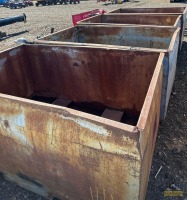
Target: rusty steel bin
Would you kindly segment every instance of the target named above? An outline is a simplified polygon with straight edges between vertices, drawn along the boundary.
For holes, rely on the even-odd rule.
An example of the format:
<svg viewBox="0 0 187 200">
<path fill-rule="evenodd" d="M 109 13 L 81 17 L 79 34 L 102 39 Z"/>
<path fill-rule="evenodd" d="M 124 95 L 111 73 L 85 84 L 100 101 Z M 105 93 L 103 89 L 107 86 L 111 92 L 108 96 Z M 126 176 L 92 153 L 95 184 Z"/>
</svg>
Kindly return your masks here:
<svg viewBox="0 0 187 200">
<path fill-rule="evenodd" d="M 21 186 L 47 197 L 54 197 L 76 200 L 90 200 L 94 199 L 105 200 L 111 199 L 116 200 L 143 200 L 145 196 L 157 132 L 159 120 L 161 91 L 162 85 L 162 68 L 164 53 L 152 52 L 143 52 L 132 50 L 125 50 L 96 47 L 82 47 L 35 45 L 23 45 L 0 53 L 0 139 L 0 170 L 8 180 L 16 181 Z"/>
<path fill-rule="evenodd" d="M 79 25 L 79 26 L 66 29 L 46 36 L 40 39 L 37 43 L 63 45 L 80 45 L 78 46 L 87 45 L 89 46 L 94 44 L 115 45 L 119 46 L 116 48 L 120 48 L 131 49 L 133 48 L 142 51 L 148 51 L 165 52 L 164 63 L 164 68 L 162 94 L 161 107 L 160 116 L 160 120 L 164 120 L 166 116 L 170 96 L 175 77 L 176 65 L 178 52 L 179 40 L 179 33 L 180 29 L 173 28 L 149 27 L 144 27 L 128 26 L 124 27 L 119 25 L 114 27 L 104 25 L 100 26 L 88 25 Z M 57 42 L 51 42 L 55 40 Z"/>
<path fill-rule="evenodd" d="M 147 13 L 152 14 L 154 13 L 157 14 L 178 15 L 182 15 L 181 22 L 181 46 L 182 44 L 186 23 L 186 19 L 187 7 L 164 7 L 160 8 L 124 8 L 116 9 L 108 13 L 129 13 L 127 14 L 138 13 L 140 14 L 145 13 L 143 14 Z"/>
<path fill-rule="evenodd" d="M 93 16 L 91 17 L 80 21 L 78 24 L 95 25 L 101 24 L 105 25 L 114 24 L 128 25 L 132 25 L 143 26 L 141 25 L 162 26 L 181 27 L 181 15 L 178 16 L 174 15 L 168 15 L 150 14 L 146 14 L 142 13 L 141 15 L 139 14 L 134 13 L 130 14 L 121 14 L 114 13 L 116 14 L 109 13 L 109 14 Z"/>
<path fill-rule="evenodd" d="M 182 20 L 182 16 L 180 15 L 176 15 L 157 14 L 151 13 L 153 14 L 147 13 L 138 13 L 140 14 L 134 13 L 130 14 L 128 13 L 122 14 L 114 13 L 111 13 L 103 15 L 95 16 L 94 16 L 81 21 L 77 24 L 94 25 L 101 25 L 99 24 L 107 25 L 111 25 L 112 23 L 113 27 L 115 24 L 119 25 L 127 26 L 132 25 L 141 26 L 145 25 L 156 26 L 163 27 L 161 26 L 174 27 L 179 27 L 181 28 L 180 33 L 180 47 L 182 46 L 183 36 Z"/>
</svg>

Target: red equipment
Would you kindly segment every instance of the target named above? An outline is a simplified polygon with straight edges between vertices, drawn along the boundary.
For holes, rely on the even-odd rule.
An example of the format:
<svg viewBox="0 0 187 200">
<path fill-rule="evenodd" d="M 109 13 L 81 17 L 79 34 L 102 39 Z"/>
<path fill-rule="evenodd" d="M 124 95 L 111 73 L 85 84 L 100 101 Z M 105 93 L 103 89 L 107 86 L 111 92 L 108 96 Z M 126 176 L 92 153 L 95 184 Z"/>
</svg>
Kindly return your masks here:
<svg viewBox="0 0 187 200">
<path fill-rule="evenodd" d="M 74 15 L 72 15 L 72 19 L 74 26 L 78 24 L 76 23 L 82 20 L 90 17 L 96 15 L 100 15 L 105 13 L 105 11 L 100 9 L 97 9 L 90 11 Z"/>
</svg>

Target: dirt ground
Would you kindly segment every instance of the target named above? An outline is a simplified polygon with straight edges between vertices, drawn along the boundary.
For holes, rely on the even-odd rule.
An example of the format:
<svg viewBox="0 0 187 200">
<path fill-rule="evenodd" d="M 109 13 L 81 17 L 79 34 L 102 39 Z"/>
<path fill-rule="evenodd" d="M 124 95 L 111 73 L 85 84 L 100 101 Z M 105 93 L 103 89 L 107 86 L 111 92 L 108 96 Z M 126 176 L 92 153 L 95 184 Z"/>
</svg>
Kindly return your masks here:
<svg viewBox="0 0 187 200">
<path fill-rule="evenodd" d="M 156 143 L 152 166 L 146 199 L 149 200 L 179 200 L 177 199 L 187 200 L 187 122 L 187 38 L 185 36 L 182 49 L 179 53 L 178 57 L 176 77 L 170 101 L 166 120 L 160 124 Z M 57 31 L 68 27 L 72 26 L 71 15 L 98 8 L 104 9 L 107 11 L 122 7 L 155 7 L 178 6 L 186 6 L 187 4 L 183 3 L 169 3 L 169 0 L 139 0 L 127 2 L 120 5 L 115 5 L 108 2 L 105 4 L 101 2 L 97 4 L 96 0 L 90 0 L 88 1 L 83 1 L 79 4 L 73 5 L 62 5 L 39 7 L 35 7 L 35 6 L 22 9 L 11 10 L 7 8 L 0 7 L 0 18 L 12 16 L 24 13 L 27 15 L 27 23 L 17 23 L 9 26 L 1 27 L 1 31 L 5 31 L 9 34 L 25 32 L 25 33 L 7 39 L 0 42 L 0 50 L 4 50 L 16 45 L 13 41 L 17 38 L 23 37 L 31 41 L 42 35 L 49 34 L 52 27 Z M 13 183 L 7 182 L 0 174 L 0 200 L 43 200 L 46 199 L 23 189 Z M 164 197 L 164 191 L 169 188 L 172 189 L 179 189 L 184 192 L 183 197 Z"/>
</svg>

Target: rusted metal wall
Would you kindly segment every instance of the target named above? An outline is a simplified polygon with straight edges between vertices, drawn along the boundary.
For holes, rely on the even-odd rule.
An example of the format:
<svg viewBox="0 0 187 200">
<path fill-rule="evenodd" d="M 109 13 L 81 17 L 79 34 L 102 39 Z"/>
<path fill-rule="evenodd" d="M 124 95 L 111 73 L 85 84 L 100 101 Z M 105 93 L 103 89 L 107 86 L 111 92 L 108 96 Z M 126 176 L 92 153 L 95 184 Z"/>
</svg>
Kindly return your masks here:
<svg viewBox="0 0 187 200">
<path fill-rule="evenodd" d="M 176 28 L 156 27 L 148 27 L 126 26 L 124 27 L 119 25 L 114 27 L 115 26 L 99 25 L 101 26 L 89 25 L 91 26 L 84 25 L 80 25 L 75 27 L 63 30 L 53 34 L 40 38 L 40 40 L 59 41 L 65 42 L 86 43 L 104 44 L 109 45 L 127 46 L 136 47 L 151 48 L 164 49 L 168 49 L 172 38 L 175 32 L 178 32 L 179 30 L 176 31 Z"/>
<path fill-rule="evenodd" d="M 30 79 L 28 75 L 28 61 L 26 58 L 22 47 L 17 47 L 12 49 L 6 53 L 0 53 L 0 75 L 1 85 L 0 83 L 1 92 L 7 94 L 23 97 L 27 97 L 31 95 L 33 93 L 32 84 Z"/>
<path fill-rule="evenodd" d="M 122 8 L 113 10 L 108 13 L 168 13 L 166 14 L 171 13 L 182 13 L 186 12 L 186 7 L 162 7 L 158 8 Z"/>
<path fill-rule="evenodd" d="M 180 14 L 167 15 L 163 13 L 130 13 L 109 13 L 109 14 L 98 16 L 91 17 L 87 19 L 81 21 L 77 24 L 81 24 L 90 25 L 90 24 L 95 25 L 104 24 L 109 25 L 120 24 L 124 26 L 126 26 L 130 24 L 133 25 L 133 24 L 137 26 L 148 25 L 153 26 L 168 26 L 179 27 L 181 28 L 180 35 L 180 46 L 181 48 L 183 39 L 184 31 L 184 25 L 183 27 L 184 15 L 182 18 Z"/>
<path fill-rule="evenodd" d="M 179 43 L 179 29 L 162 27 L 144 27 L 128 26 L 124 27 L 119 25 L 114 27 L 113 26 L 99 25 L 101 26 L 88 25 L 79 25 L 79 26 L 66 29 L 62 31 L 43 37 L 38 43 L 52 44 L 54 43 L 49 41 L 58 41 L 54 44 L 59 45 L 66 45 L 71 43 L 68 42 L 74 42 L 70 45 L 80 46 L 82 45 L 93 46 L 97 46 L 89 43 L 108 45 L 119 45 L 112 48 L 132 49 L 133 48 L 140 51 L 147 51 L 166 52 L 164 60 L 164 70 L 161 106 L 160 119 L 163 120 L 165 119 L 170 96 L 175 76 L 176 64 L 177 57 L 178 53 Z"/>
<path fill-rule="evenodd" d="M 162 15 L 160 14 L 162 14 L 173 15 L 182 15 L 181 22 L 181 35 L 180 46 L 182 46 L 182 45 L 184 34 L 186 23 L 186 18 L 187 8 L 185 7 L 167 7 L 163 8 L 123 8 L 114 10 L 108 13 L 148 13 L 152 14 L 154 13 Z"/>
<path fill-rule="evenodd" d="M 178 45 L 180 41 L 179 42 L 179 38 L 176 38 L 175 42 L 174 39 L 171 43 L 171 46 L 169 47 L 173 46 L 173 52 L 172 50 L 169 54 L 169 59 L 170 65 L 169 70 L 168 85 L 167 93 L 166 106 L 168 106 L 169 103 L 169 99 L 172 89 L 175 77 L 176 68 L 177 60 Z M 167 111 L 167 107 L 166 108 Z M 173 67 L 174 66 L 176 67 Z M 166 116 L 166 113 L 165 114 Z"/>
<path fill-rule="evenodd" d="M 52 96 L 57 97 L 61 96 L 67 99 L 71 99 L 72 101 L 91 102 L 97 102 L 103 104 L 108 107 L 111 107 L 115 109 L 133 109 L 140 111 L 150 82 L 153 71 L 155 67 L 154 65 L 147 65 L 147 62 L 153 63 L 157 58 L 158 53 L 132 51 L 128 50 L 124 51 L 105 48 L 78 47 L 58 46 L 50 46 L 35 45 L 31 46 L 26 46 L 24 51 L 27 51 L 28 60 L 31 65 L 29 69 L 30 76 L 32 77 L 33 83 L 34 93 L 38 95 Z M 139 92 L 128 94 L 132 91 L 136 90 L 137 85 L 134 81 L 135 74 L 140 74 L 136 78 L 139 83 Z M 146 71 L 149 72 L 145 75 L 140 75 Z M 79 91 L 80 92 L 75 94 L 75 91 Z M 112 66 L 118 66 L 112 69 Z M 142 73 L 142 68 L 145 70 Z M 124 75 L 129 73 L 129 76 Z M 132 65 L 134 67 L 128 67 Z"/>
<path fill-rule="evenodd" d="M 140 166 L 141 162 L 137 147 L 138 143 L 138 133 L 133 131 L 133 127 L 127 127 L 126 131 L 120 128 L 121 124 L 116 123 L 114 127 L 108 124 L 114 124 L 113 121 L 106 122 L 102 119 L 77 112 L 70 109 L 64 109 L 59 107 L 32 102 L 17 98 L 10 99 L 9 97 L 1 95 L 0 101 L 1 105 L 0 148 L 1 152 L 0 157 L 1 161 L 0 170 L 9 175 L 14 180 L 20 183 L 26 182 L 28 189 L 32 190 L 32 186 L 35 186 L 35 191 L 47 197 L 53 196 L 75 200 L 118 199 L 137 199 L 139 191 L 140 171 Z"/>
<path fill-rule="evenodd" d="M 154 150 L 157 135 L 158 127 L 157 125 L 159 121 L 159 110 L 160 104 L 156 98 L 160 97 L 162 84 L 162 69 L 160 73 L 159 70 L 156 72 L 161 74 L 159 76 L 159 80 L 156 84 L 155 80 L 155 76 L 152 81 L 155 82 L 155 85 L 153 86 L 154 90 L 150 88 L 149 89 L 151 90 L 148 90 L 147 96 L 153 96 L 151 104 L 148 99 L 145 100 L 144 105 L 142 109 L 144 112 L 141 113 L 137 126 L 139 128 L 140 134 L 140 146 L 142 158 L 141 175 L 141 182 L 146 184 L 141 184 L 140 187 L 140 199 L 145 199 L 148 182 L 146 181 L 149 177 Z M 145 118 L 147 119 L 145 123 Z"/>
<path fill-rule="evenodd" d="M 164 59 L 164 69 L 163 76 L 162 95 L 161 102 L 160 115 L 160 119 L 163 120 L 165 119 L 167 112 L 167 110 L 171 93 L 175 77 L 176 68 L 178 52 L 179 47 L 180 43 L 179 31 L 174 33 L 175 36 L 174 36 L 171 41 L 170 45 L 167 52 L 166 53 Z"/>
<path fill-rule="evenodd" d="M 84 24 L 94 23 L 111 24 L 111 23 L 118 24 L 123 24 L 123 25 L 127 24 L 146 25 L 165 26 L 170 26 L 179 27 L 181 22 L 181 16 L 171 15 L 162 14 L 164 15 L 154 14 L 148 14 L 144 13 L 138 14 L 134 13 L 130 14 L 122 13 L 108 13 L 108 14 L 96 16 L 91 17 L 81 21 L 80 20 L 79 24 L 85 23 Z"/>
<path fill-rule="evenodd" d="M 134 102 L 134 106 L 140 109 L 140 115 L 137 126 L 125 124 L 67 108 L 8 95 L 0 94 L 0 110 L 1 114 L 0 121 L 0 169 L 8 179 L 18 182 L 22 186 L 48 197 L 53 196 L 74 200 L 128 200 L 144 199 L 149 173 L 149 167 L 145 170 L 144 166 L 150 166 L 157 131 L 162 80 L 162 66 L 164 54 L 112 49 L 81 47 L 62 47 L 37 45 L 22 46 L 24 58 L 26 56 L 27 63 L 18 64 L 10 61 L 15 58 L 7 56 L 12 50 L 4 51 L 1 56 L 7 59 L 1 67 L 4 71 L 6 67 L 28 68 L 28 75 L 32 81 L 33 93 L 42 95 L 53 96 L 61 95 L 75 101 L 101 101 L 95 99 L 99 91 L 104 91 L 98 99 L 105 99 L 104 104 L 114 107 L 129 107 L 131 101 L 135 102 L 138 97 L 138 106 Z M 0 83 L 6 80 L 0 79 Z M 132 92 L 134 97 L 131 99 Z"/>
</svg>

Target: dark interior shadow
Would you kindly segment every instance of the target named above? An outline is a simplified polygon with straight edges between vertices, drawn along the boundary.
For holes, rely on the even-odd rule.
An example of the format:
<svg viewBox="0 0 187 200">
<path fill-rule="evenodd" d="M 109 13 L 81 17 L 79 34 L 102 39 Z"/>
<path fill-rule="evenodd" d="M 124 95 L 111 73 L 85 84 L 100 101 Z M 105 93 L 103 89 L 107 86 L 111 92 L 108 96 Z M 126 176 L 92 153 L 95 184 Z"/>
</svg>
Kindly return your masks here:
<svg viewBox="0 0 187 200">
<path fill-rule="evenodd" d="M 169 2 L 171 3 L 187 3 L 187 1 L 185 0 L 181 1 Z"/>
</svg>

